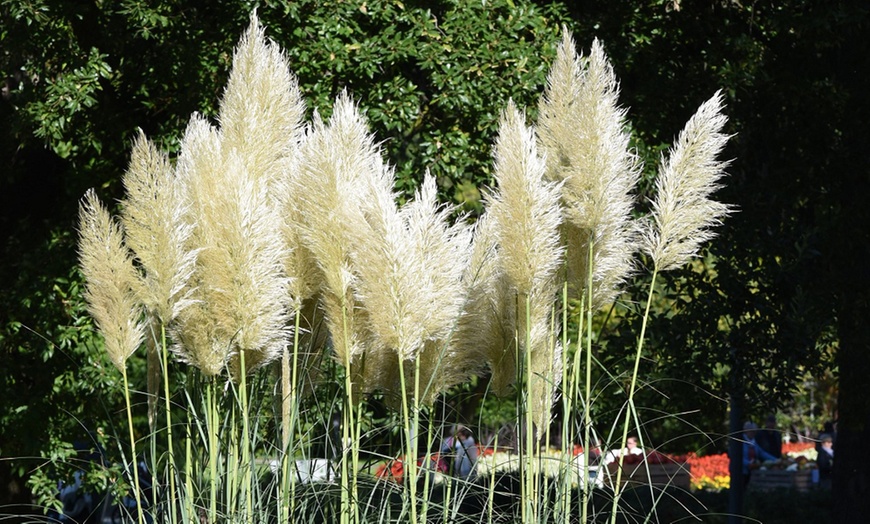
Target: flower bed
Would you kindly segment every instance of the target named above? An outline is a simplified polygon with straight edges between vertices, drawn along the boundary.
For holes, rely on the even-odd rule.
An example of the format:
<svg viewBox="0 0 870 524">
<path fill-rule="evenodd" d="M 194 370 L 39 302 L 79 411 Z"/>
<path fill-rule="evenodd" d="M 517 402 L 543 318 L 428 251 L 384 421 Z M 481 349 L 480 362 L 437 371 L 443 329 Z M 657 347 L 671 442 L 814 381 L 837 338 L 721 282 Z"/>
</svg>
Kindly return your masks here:
<svg viewBox="0 0 870 524">
<path fill-rule="evenodd" d="M 710 455 L 700 456 L 693 452 L 691 452 L 684 456 L 678 456 L 673 458 L 686 462 L 689 465 L 691 474 L 690 483 L 690 487 L 694 490 L 719 491 L 729 488 L 730 484 L 729 461 L 727 454 L 723 453 Z"/>
<path fill-rule="evenodd" d="M 646 455 L 650 468 L 638 467 L 643 459 L 642 455 L 629 455 L 624 459 L 622 482 L 645 483 L 651 479 L 653 485 L 672 485 L 687 489 L 719 492 L 730 487 L 729 459 L 726 453 L 700 456 L 693 452 L 683 455 L 666 455 L 651 450 Z M 810 483 L 811 470 L 815 467 L 816 451 L 813 442 L 783 443 L 783 460 L 765 463 L 762 468 L 753 473 L 754 483 L 764 489 L 769 485 L 778 484 L 793 486 L 804 490 Z M 502 451 L 481 447 L 478 468 L 482 475 L 494 468 L 499 471 L 513 471 L 519 468 L 519 457 Z M 404 468 L 400 458 L 378 466 L 375 475 L 379 478 L 391 479 L 401 484 Z M 559 452 L 552 450 L 545 454 L 541 462 L 543 471 L 551 475 L 557 475 L 561 461 Z M 433 470 L 443 473 L 438 456 L 433 454 Z M 614 462 L 608 471 L 610 477 L 614 480 L 617 466 Z M 582 447 L 575 445 L 574 456 L 583 452 Z M 417 464 L 422 467 L 422 458 Z"/>
</svg>

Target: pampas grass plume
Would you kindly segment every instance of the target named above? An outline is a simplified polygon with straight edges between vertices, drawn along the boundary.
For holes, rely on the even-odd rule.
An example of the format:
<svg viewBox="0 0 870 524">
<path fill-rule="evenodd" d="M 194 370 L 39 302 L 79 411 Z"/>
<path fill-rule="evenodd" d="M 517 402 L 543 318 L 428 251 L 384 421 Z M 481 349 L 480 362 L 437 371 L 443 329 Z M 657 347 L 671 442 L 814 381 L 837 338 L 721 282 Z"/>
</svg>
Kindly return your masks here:
<svg viewBox="0 0 870 524">
<path fill-rule="evenodd" d="M 300 152 L 299 170 L 294 180 L 299 216 L 299 234 L 303 245 L 313 255 L 321 275 L 321 298 L 337 361 L 345 364 L 360 356 L 364 352 L 366 335 L 358 329 L 357 318 L 361 311 L 356 308 L 353 287 L 356 277 L 352 267 L 351 254 L 354 237 L 353 229 L 366 220 L 359 201 L 365 190 L 363 183 L 368 173 L 377 172 L 382 169 L 381 161 L 364 119 L 346 92 L 336 99 L 329 122 L 323 122 L 316 113 Z"/>
<path fill-rule="evenodd" d="M 220 133 L 201 117 L 194 115 L 184 137 L 179 165 L 179 174 L 191 196 L 191 207 L 197 223 L 191 241 L 200 250 L 192 283 L 195 287 L 193 296 L 198 303 L 184 311 L 176 334 L 181 343 L 176 348 L 182 357 L 210 375 L 218 374 L 229 360 L 236 375 L 241 371 L 236 357 L 239 349 L 246 350 L 246 369 L 250 372 L 276 358 L 287 341 L 286 279 L 283 273 L 284 249 L 279 227 L 280 219 L 268 196 L 268 180 L 251 175 L 239 149 L 222 144 Z"/>
<path fill-rule="evenodd" d="M 527 353 L 532 367 L 526 370 L 529 378 L 530 408 L 539 434 L 546 427 L 555 388 L 561 378 L 561 358 L 551 339 L 551 312 L 556 293 L 555 277 L 562 264 L 564 252 L 560 242 L 559 229 L 561 218 L 559 203 L 561 184 L 544 180 L 546 162 L 538 155 L 534 129 L 527 127 L 521 112 L 511 102 L 503 114 L 494 152 L 497 191 L 487 197 L 498 247 L 498 260 L 504 274 L 509 292 L 507 298 L 513 304 L 514 316 L 510 321 L 515 327 L 517 335 L 517 353 L 521 356 Z M 493 378 L 496 383 L 505 382 L 507 377 Z M 504 365 L 493 365 L 494 373 Z"/>
<path fill-rule="evenodd" d="M 489 208 L 497 235 L 501 263 L 505 274 L 515 291 L 521 295 L 528 295 L 551 284 L 557 270 L 561 264 L 562 249 L 559 240 L 558 227 L 561 222 L 559 207 L 559 184 L 544 182 L 545 162 L 537 153 L 534 130 L 525 126 L 524 117 L 511 101 L 501 119 L 500 128 L 494 151 L 495 166 L 494 175 L 498 191 L 488 196 Z"/>
<path fill-rule="evenodd" d="M 292 156 L 302 131 L 301 124 L 305 109 L 296 78 L 290 71 L 288 60 L 278 45 L 266 38 L 265 31 L 254 12 L 251 16 L 249 25 L 236 48 L 227 85 L 221 100 L 218 118 L 226 145 L 239 149 L 249 170 L 249 176 L 262 177 L 273 180 L 282 175 L 287 157 Z"/>
<path fill-rule="evenodd" d="M 538 132 L 542 148 L 546 152 L 548 178 L 562 183 L 562 205 L 565 219 L 561 234 L 567 247 L 567 278 L 576 296 L 588 287 L 590 264 L 592 273 L 592 300 L 595 308 L 613 300 L 632 270 L 636 231 L 631 215 L 634 200 L 631 193 L 639 178 L 640 168 L 636 155 L 629 148 L 630 137 L 625 125 L 625 110 L 618 107 L 618 83 L 600 42 L 595 39 L 588 57 L 578 57 L 570 32 L 563 30 L 563 39 L 548 78 L 548 85 L 539 105 Z M 588 252 L 592 242 L 592 259 Z"/>
<path fill-rule="evenodd" d="M 188 282 L 192 275 L 197 251 L 190 249 L 188 242 L 193 230 L 187 201 L 181 186 L 178 182 L 168 158 L 155 147 L 141 131 L 134 141 L 130 165 L 123 178 L 127 197 L 123 200 L 121 218 L 125 233 L 126 242 L 135 255 L 144 271 L 142 282 L 138 294 L 146 309 L 164 325 L 170 324 L 184 308 L 190 305 Z"/>
<path fill-rule="evenodd" d="M 701 245 L 715 236 L 712 228 L 720 223 L 732 210 L 731 206 L 712 200 L 709 196 L 718 189 L 728 162 L 716 160 L 730 137 L 721 132 L 728 118 L 721 113 L 723 100 L 721 92 L 717 92 L 712 98 L 702 104 L 683 129 L 667 157 L 663 159 L 656 185 L 656 197 L 653 203 L 652 218 L 644 233 L 644 249 L 651 257 L 657 270 L 664 271 L 680 267 L 696 255 Z"/>
<path fill-rule="evenodd" d="M 135 297 L 134 290 L 138 276 L 127 248 L 124 244 L 122 230 L 99 200 L 94 191 L 90 189 L 83 198 L 80 209 L 80 223 L 79 260 L 86 284 L 84 295 L 88 305 L 88 309 L 105 341 L 106 350 L 113 364 L 123 373 L 127 360 L 143 342 L 145 329 L 141 320 L 142 310 Z"/>
</svg>

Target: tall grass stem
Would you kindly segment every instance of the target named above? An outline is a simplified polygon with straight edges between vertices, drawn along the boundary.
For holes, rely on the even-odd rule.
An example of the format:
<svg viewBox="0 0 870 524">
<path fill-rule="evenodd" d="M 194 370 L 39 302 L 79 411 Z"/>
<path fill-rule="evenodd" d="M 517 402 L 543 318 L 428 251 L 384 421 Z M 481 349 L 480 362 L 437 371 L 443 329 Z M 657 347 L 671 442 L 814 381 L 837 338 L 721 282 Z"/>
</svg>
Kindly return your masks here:
<svg viewBox="0 0 870 524">
<path fill-rule="evenodd" d="M 613 509 L 611 519 L 612 524 L 616 523 L 617 506 L 621 495 L 621 491 L 620 487 L 624 458 L 624 454 L 620 451 L 625 448 L 627 441 L 630 422 L 632 415 L 636 414 L 634 403 L 634 394 L 636 390 L 637 380 L 645 335 L 652 299 L 654 295 L 655 285 L 659 267 L 655 266 L 653 270 L 652 276 L 640 332 L 638 340 L 632 376 L 630 384 L 627 406 L 623 426 L 623 430 L 622 434 L 616 479 L 614 486 Z"/>
<path fill-rule="evenodd" d="M 144 524 L 144 514 L 141 501 L 140 481 L 138 471 L 138 463 L 132 414 L 129 391 L 129 386 L 126 366 L 121 367 L 124 388 L 126 409 L 130 441 L 131 454 L 133 475 L 134 479 L 134 496 L 136 503 L 138 520 L 139 524 Z"/>
</svg>

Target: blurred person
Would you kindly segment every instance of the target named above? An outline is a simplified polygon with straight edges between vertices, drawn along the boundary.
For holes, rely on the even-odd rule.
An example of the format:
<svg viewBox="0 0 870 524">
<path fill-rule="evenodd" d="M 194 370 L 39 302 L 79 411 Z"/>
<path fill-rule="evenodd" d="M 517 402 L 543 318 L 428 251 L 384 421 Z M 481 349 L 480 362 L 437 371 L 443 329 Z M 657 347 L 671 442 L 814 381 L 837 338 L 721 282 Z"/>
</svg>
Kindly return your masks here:
<svg viewBox="0 0 870 524">
<path fill-rule="evenodd" d="M 778 460 L 778 459 L 760 447 L 756 439 L 758 428 L 757 424 L 751 421 L 747 421 L 744 425 L 743 432 L 743 442 L 742 465 L 744 480 L 744 485 L 748 485 L 751 475 L 751 471 L 758 468 L 762 462 Z"/>
<path fill-rule="evenodd" d="M 452 436 L 446 439 L 441 448 L 441 452 L 447 454 L 452 460 L 452 472 L 457 476 L 461 478 L 468 478 L 474 473 L 479 454 L 475 441 L 471 432 L 467 427 L 459 425 L 455 428 Z"/>
<path fill-rule="evenodd" d="M 819 482 L 821 487 L 830 489 L 831 485 L 832 472 L 834 459 L 833 438 L 831 434 L 824 433 L 819 436 L 820 446 L 820 450 L 818 454 L 817 461 L 819 473 Z"/>
<path fill-rule="evenodd" d="M 774 414 L 769 414 L 765 422 L 765 426 L 756 433 L 756 440 L 759 446 L 766 452 L 777 459 L 782 458 L 782 433 L 776 427 L 776 418 Z"/>
<path fill-rule="evenodd" d="M 617 460 L 620 456 L 639 455 L 643 455 L 644 453 L 643 449 L 639 447 L 637 437 L 631 436 L 626 439 L 626 447 L 621 450 L 612 450 L 607 452 L 604 461 L 606 465 Z"/>
</svg>

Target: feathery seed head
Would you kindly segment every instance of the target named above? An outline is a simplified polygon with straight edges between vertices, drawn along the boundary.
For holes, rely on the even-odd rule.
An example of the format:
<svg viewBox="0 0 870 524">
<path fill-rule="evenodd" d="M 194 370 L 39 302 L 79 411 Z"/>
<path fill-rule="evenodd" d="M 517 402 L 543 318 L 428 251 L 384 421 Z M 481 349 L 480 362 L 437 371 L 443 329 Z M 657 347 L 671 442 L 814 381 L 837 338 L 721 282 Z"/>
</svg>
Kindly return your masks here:
<svg viewBox="0 0 870 524">
<path fill-rule="evenodd" d="M 559 185 L 544 181 L 545 160 L 538 155 L 533 129 L 526 127 L 522 114 L 511 101 L 502 118 L 494 151 L 496 192 L 486 197 L 492 218 L 504 271 L 510 283 L 519 294 L 527 294 L 550 284 L 561 263 L 562 249 L 559 245 L 558 227 L 561 221 L 559 202 Z"/>
<path fill-rule="evenodd" d="M 526 353 L 532 361 L 532 368 L 527 373 L 538 372 L 541 376 L 533 380 L 535 399 L 552 398 L 552 392 L 560 376 L 545 374 L 543 370 L 554 370 L 553 353 L 550 341 L 544 334 L 549 333 L 551 309 L 556 293 L 555 276 L 562 263 L 563 248 L 560 244 L 559 228 L 561 221 L 559 202 L 561 184 L 544 180 L 546 160 L 538 155 L 534 130 L 525 125 L 523 116 L 511 102 L 502 118 L 494 154 L 495 162 L 494 177 L 498 185 L 497 192 L 487 196 L 497 247 L 497 260 L 503 271 L 508 291 L 501 299 L 507 299 L 503 321 L 516 336 L 516 344 L 507 344 L 503 348 L 513 353 L 492 356 L 491 365 L 494 373 L 510 366 L 509 362 Z M 508 377 L 494 377 L 494 382 L 505 382 Z M 546 394 L 539 392 L 540 387 L 548 390 Z M 539 412 L 545 408 L 538 405 Z"/>
<path fill-rule="evenodd" d="M 492 387 L 497 394 L 506 394 L 516 377 L 516 356 L 512 326 L 515 322 L 515 308 L 510 306 L 511 293 L 498 259 L 498 247 L 491 215 L 487 211 L 474 224 L 470 257 L 463 276 L 466 302 L 455 333 L 451 341 L 457 352 L 476 362 L 478 368 L 483 362 L 489 366 L 492 376 Z"/>
<path fill-rule="evenodd" d="M 111 361 L 118 369 L 123 371 L 126 361 L 144 341 L 145 327 L 141 321 L 142 311 L 134 293 L 138 275 L 129 252 L 124 244 L 122 231 L 99 200 L 93 190 L 89 190 L 84 196 L 80 209 L 79 259 L 86 285 L 84 296 L 88 304 L 88 309 L 105 341 L 106 349 Z"/>
<path fill-rule="evenodd" d="M 241 372 L 237 358 L 239 348 L 246 350 L 246 369 L 250 372 L 276 358 L 288 337 L 286 301 L 287 282 L 282 270 L 286 252 L 280 232 L 280 218 L 269 194 L 271 180 L 250 174 L 252 164 L 245 151 L 222 144 L 222 135 L 202 118 L 194 115 L 185 135 L 178 164 L 179 177 L 186 184 L 191 200 L 191 210 L 197 222 L 190 242 L 199 250 L 193 281 L 197 306 L 180 318 L 179 334 L 181 357 L 187 361 L 198 364 L 205 373 L 217 373 L 227 361 L 235 377 Z"/>
<path fill-rule="evenodd" d="M 298 147 L 287 163 L 285 172 L 276 185 L 276 206 L 283 219 L 280 226 L 286 250 L 284 262 L 284 271 L 288 279 L 288 288 L 291 310 L 298 313 L 303 307 L 303 303 L 313 298 L 319 291 L 323 280 L 314 255 L 305 244 L 302 233 L 302 228 L 305 221 L 300 204 L 302 186 L 299 180 L 299 174 L 301 169 L 300 152 L 302 145 L 301 139 Z M 303 140 L 306 135 L 303 131 Z"/>
<path fill-rule="evenodd" d="M 321 290 L 327 325 L 331 334 L 337 361 L 346 363 L 361 355 L 364 350 L 363 341 L 368 337 L 361 333 L 355 319 L 357 311 L 353 288 L 356 277 L 352 266 L 351 257 L 357 228 L 366 223 L 366 213 L 361 202 L 368 189 L 367 182 L 384 168 L 382 161 L 364 119 L 346 93 L 342 93 L 335 102 L 332 115 L 328 122 L 324 122 L 316 115 L 301 149 L 299 167 L 295 180 L 301 241 L 317 262 L 322 278 Z"/>
<path fill-rule="evenodd" d="M 592 271 L 593 287 L 590 291 L 596 307 L 612 300 L 631 271 L 636 232 L 631 216 L 633 201 L 631 193 L 639 178 L 640 168 L 636 155 L 631 152 L 625 122 L 625 110 L 618 107 L 618 83 L 600 41 L 594 40 L 589 56 L 584 58 L 577 55 L 570 33 L 566 31 L 549 75 L 547 88 L 539 104 L 538 135 L 542 148 L 546 153 L 548 178 L 562 183 L 562 202 L 564 221 L 561 233 L 567 249 L 567 277 L 572 290 L 579 295 L 588 287 L 589 271 Z"/>
<path fill-rule="evenodd" d="M 134 142 L 130 165 L 123 178 L 127 196 L 122 203 L 121 219 L 126 235 L 126 242 L 135 255 L 144 271 L 144 277 L 138 290 L 139 297 L 146 309 L 164 325 L 171 323 L 183 308 L 191 304 L 185 287 L 193 272 L 197 253 L 188 244 L 193 228 L 189 214 L 189 203 L 166 155 L 160 152 L 141 131 Z"/>
<path fill-rule="evenodd" d="M 644 232 L 643 242 L 645 251 L 651 256 L 658 271 L 665 271 L 682 266 L 697 253 L 703 243 L 715 236 L 712 228 L 720 223 L 732 210 L 732 206 L 712 200 L 709 196 L 721 186 L 720 181 L 729 162 L 716 160 L 730 137 L 721 132 L 728 118 L 721 113 L 723 100 L 721 92 L 717 92 L 712 98 L 702 104 L 683 129 L 667 158 L 663 158 L 656 184 L 656 197 L 653 203 L 652 218 Z"/>
<path fill-rule="evenodd" d="M 278 45 L 266 38 L 264 29 L 253 12 L 247 30 L 242 37 L 234 53 L 233 62 L 227 85 L 220 103 L 219 119 L 225 147 L 239 149 L 249 170 L 249 176 L 262 177 L 273 180 L 281 175 L 287 158 L 293 155 L 302 133 L 301 124 L 305 109 L 296 79 L 290 71 L 288 60 Z"/>
</svg>

